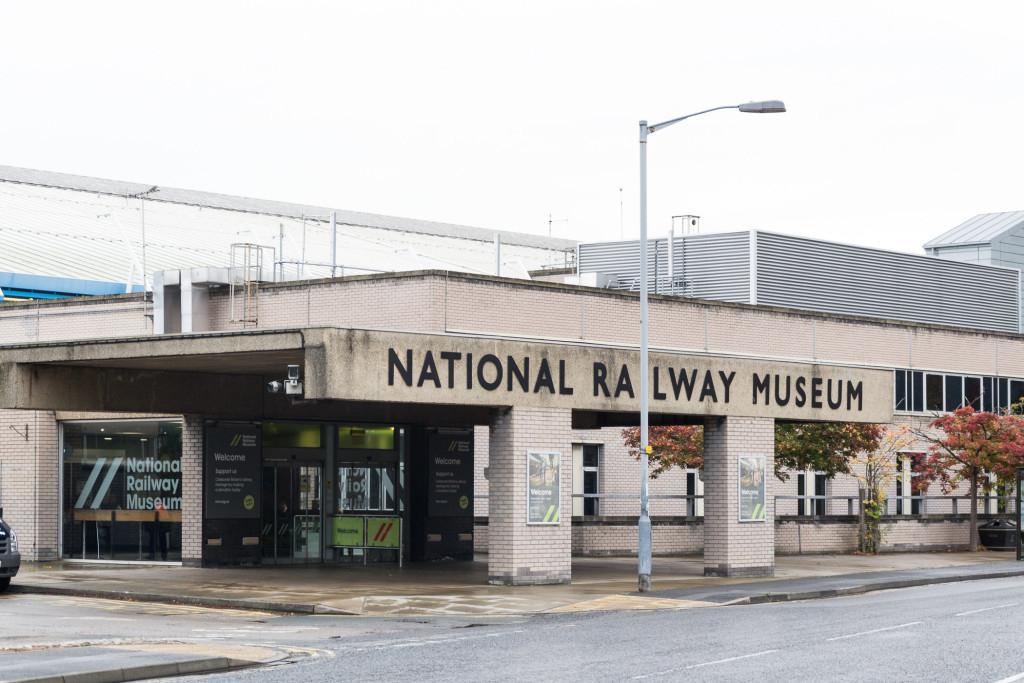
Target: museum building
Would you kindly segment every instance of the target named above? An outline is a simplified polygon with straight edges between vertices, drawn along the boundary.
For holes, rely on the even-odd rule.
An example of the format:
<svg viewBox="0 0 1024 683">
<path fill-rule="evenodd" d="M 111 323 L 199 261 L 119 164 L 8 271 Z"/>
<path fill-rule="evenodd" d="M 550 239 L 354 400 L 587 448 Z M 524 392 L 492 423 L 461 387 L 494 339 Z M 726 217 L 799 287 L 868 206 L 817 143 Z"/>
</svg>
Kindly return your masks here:
<svg viewBox="0 0 1024 683">
<path fill-rule="evenodd" d="M 165 562 L 189 565 L 425 561 L 487 553 L 490 582 L 518 584 L 570 582 L 572 554 L 635 554 L 641 464 L 627 453 L 621 429 L 638 423 L 639 247 L 635 241 L 594 245 L 135 184 L 0 167 L 0 234 L 12 248 L 0 260 L 9 296 L 0 306 L 0 501 L 28 560 Z M 928 244 L 929 255 L 910 255 L 762 232 L 674 235 L 652 241 L 649 394 L 651 423 L 704 425 L 705 470 L 669 472 L 651 482 L 654 553 L 703 555 L 706 574 L 735 576 L 771 575 L 776 552 L 844 552 L 855 548 L 857 479 L 796 472 L 783 484 L 772 478 L 776 420 L 923 424 L 931 415 L 967 404 L 996 411 L 1024 398 L 1021 274 L 1024 213 L 980 215 Z M 887 550 L 965 546 L 967 521 L 953 499 L 914 496 L 912 465 L 916 450 L 908 448 L 890 492 Z M 77 291 L 98 282 L 123 294 Z"/>
</svg>

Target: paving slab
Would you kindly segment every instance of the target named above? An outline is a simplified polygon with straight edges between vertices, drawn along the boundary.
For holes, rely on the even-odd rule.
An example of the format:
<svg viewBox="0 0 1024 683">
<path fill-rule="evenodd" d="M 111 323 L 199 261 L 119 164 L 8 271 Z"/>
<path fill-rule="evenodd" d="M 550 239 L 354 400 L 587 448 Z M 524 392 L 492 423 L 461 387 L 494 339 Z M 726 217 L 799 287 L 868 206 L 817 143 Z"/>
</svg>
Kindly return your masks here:
<svg viewBox="0 0 1024 683">
<path fill-rule="evenodd" d="M 113 565 L 66 562 L 26 563 L 9 590 L 297 613 L 376 616 L 399 615 L 460 616 L 536 614 L 583 604 L 611 596 L 636 594 L 637 566 L 636 558 L 573 557 L 571 584 L 551 586 L 489 586 L 485 554 L 473 560 L 413 564 L 404 566 L 331 564 L 216 568 L 194 568 L 160 565 Z M 879 589 L 902 582 L 938 582 L 1024 574 L 1024 563 L 1017 563 L 1013 552 L 938 552 L 876 555 L 792 555 L 776 557 L 775 576 L 764 579 L 704 577 L 702 557 L 655 557 L 652 564 L 652 592 L 634 596 L 641 599 L 680 600 L 726 604 L 767 595 L 807 595 L 824 597 L 841 591 Z"/>
</svg>

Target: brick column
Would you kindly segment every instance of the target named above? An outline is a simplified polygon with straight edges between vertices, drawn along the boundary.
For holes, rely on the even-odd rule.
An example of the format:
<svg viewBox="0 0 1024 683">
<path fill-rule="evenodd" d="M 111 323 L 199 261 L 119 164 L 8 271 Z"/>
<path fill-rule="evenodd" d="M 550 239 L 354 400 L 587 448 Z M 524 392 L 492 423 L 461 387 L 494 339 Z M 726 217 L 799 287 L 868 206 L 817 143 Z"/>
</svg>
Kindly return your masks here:
<svg viewBox="0 0 1024 683">
<path fill-rule="evenodd" d="M 773 493 L 774 419 L 766 418 L 729 417 L 725 418 L 706 418 L 704 426 L 704 512 L 704 574 L 710 576 L 772 576 L 774 572 L 774 506 Z M 740 456 L 764 456 L 766 460 L 765 478 L 766 494 L 766 508 L 763 521 L 739 522 L 739 460 Z"/>
<path fill-rule="evenodd" d="M 562 409 L 523 408 L 516 407 L 495 415 L 490 426 L 488 565 L 489 583 L 499 585 L 563 584 L 571 581 L 571 488 L 572 484 L 571 411 Z M 561 453 L 560 512 L 559 524 L 551 525 L 527 525 L 528 450 Z"/>
<path fill-rule="evenodd" d="M 202 416 L 186 415 L 183 417 L 182 434 L 182 562 L 184 566 L 201 567 L 203 554 L 203 480 L 204 428 Z"/>
<path fill-rule="evenodd" d="M 61 460 L 58 448 L 58 426 L 53 412 L 44 411 L 0 410 L 0 505 L 4 508 L 5 518 L 19 536 L 20 553 L 25 561 L 46 561 L 58 558 L 59 528 L 61 513 L 59 494 Z"/>
</svg>

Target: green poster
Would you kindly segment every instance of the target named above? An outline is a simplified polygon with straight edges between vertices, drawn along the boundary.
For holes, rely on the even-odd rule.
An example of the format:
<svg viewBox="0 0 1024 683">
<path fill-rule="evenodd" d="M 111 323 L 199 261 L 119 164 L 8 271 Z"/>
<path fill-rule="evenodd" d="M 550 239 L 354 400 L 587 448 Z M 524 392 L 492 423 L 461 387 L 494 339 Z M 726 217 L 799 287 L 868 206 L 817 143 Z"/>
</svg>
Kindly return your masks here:
<svg viewBox="0 0 1024 683">
<path fill-rule="evenodd" d="M 540 452 L 532 451 L 527 453 L 528 463 L 528 492 L 527 500 L 529 524 L 560 524 L 560 452 Z"/>
<path fill-rule="evenodd" d="M 398 548 L 400 545 L 400 526 L 398 517 L 367 517 L 367 546 L 379 548 Z"/>
<path fill-rule="evenodd" d="M 335 516 L 331 518 L 332 520 L 332 537 L 331 545 L 340 547 L 363 547 L 364 535 L 364 518 L 361 516 Z"/>
<path fill-rule="evenodd" d="M 739 521 L 766 521 L 766 458 L 762 456 L 745 456 L 739 458 Z"/>
</svg>

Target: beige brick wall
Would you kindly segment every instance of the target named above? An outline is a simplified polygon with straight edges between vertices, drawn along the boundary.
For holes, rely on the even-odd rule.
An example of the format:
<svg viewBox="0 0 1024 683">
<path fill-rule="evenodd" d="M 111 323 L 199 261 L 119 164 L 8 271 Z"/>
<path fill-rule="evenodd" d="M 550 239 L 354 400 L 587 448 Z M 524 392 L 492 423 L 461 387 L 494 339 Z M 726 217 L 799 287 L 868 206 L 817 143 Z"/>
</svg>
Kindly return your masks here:
<svg viewBox="0 0 1024 683">
<path fill-rule="evenodd" d="M 57 423 L 52 412 L 7 410 L 0 410 L 0 507 L 4 507 L 4 518 L 18 533 L 20 552 L 26 561 L 42 561 L 59 558 L 59 492 L 60 484 Z"/>
<path fill-rule="evenodd" d="M 183 417 L 182 434 L 182 562 L 185 566 L 202 567 L 203 548 L 204 544 L 202 499 L 203 493 L 203 419 L 199 416 L 187 415 Z"/>
<path fill-rule="evenodd" d="M 143 301 L 141 294 L 107 297 L 88 297 L 47 301 L 15 302 L 0 305 L 0 344 L 28 343 L 76 339 L 107 338 L 152 334 L 152 303 Z"/>
</svg>

